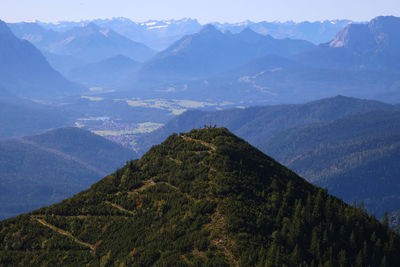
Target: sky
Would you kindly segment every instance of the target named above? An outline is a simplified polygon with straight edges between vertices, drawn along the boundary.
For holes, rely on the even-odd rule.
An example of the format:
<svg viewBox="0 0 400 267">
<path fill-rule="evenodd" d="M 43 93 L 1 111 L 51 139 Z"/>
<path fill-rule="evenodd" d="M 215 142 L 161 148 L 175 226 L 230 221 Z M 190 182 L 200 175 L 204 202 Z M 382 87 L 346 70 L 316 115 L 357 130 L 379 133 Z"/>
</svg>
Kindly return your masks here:
<svg viewBox="0 0 400 267">
<path fill-rule="evenodd" d="M 400 0 L 194 0 L 72 0 L 0 0 L 0 19 L 10 22 L 41 20 L 45 22 L 54 22 L 66 20 L 78 21 L 87 19 L 121 17 L 125 17 L 135 21 L 144 21 L 152 19 L 160 20 L 165 19 L 178 19 L 186 17 L 198 19 L 201 23 L 214 22 L 238 22 L 246 20 L 259 21 L 286 21 L 290 20 L 297 21 L 314 21 L 328 19 L 350 19 L 354 21 L 367 21 L 379 15 L 389 15 L 400 16 Z"/>
</svg>

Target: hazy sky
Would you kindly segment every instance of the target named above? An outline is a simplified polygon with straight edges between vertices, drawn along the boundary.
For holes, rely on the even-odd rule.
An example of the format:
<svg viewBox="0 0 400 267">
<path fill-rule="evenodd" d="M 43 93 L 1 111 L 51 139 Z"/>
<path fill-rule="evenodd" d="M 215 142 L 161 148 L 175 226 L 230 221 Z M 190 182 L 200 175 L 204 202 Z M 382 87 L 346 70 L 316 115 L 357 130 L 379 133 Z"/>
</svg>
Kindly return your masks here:
<svg viewBox="0 0 400 267">
<path fill-rule="evenodd" d="M 298 21 L 309 20 L 313 21 L 324 19 L 351 19 L 357 21 L 365 21 L 379 15 L 391 15 L 400 16 L 400 0 L 194 0 L 75 0 L 0 0 L 0 19 L 10 22 L 39 20 L 44 21 L 76 20 L 99 18 L 126 17 L 136 21 L 144 21 L 150 19 L 165 19 L 189 17 L 196 18 L 202 23 L 215 21 L 226 22 L 239 22 L 247 19 L 255 21 L 265 20 L 270 21 L 277 20 L 281 21 L 292 20 Z"/>
</svg>

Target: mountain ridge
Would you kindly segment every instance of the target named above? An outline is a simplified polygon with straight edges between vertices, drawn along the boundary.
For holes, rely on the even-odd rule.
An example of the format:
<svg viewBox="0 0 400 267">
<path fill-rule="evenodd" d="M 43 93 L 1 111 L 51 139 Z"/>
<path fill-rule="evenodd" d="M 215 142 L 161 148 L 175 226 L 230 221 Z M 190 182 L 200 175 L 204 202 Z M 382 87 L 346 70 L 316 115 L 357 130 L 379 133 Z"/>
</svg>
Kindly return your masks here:
<svg viewBox="0 0 400 267">
<path fill-rule="evenodd" d="M 97 62 L 120 54 L 132 58 L 137 61 L 145 61 L 154 55 L 155 51 L 140 43 L 134 41 L 108 28 L 103 28 L 92 22 L 88 24 L 76 26 L 63 32 L 59 32 L 44 28 L 36 23 L 21 23 L 9 24 L 15 34 L 20 38 L 29 40 L 41 50 L 51 64 L 65 75 L 67 75 L 71 69 L 79 67 L 91 63 Z"/>
<path fill-rule="evenodd" d="M 157 54 L 140 69 L 138 75 L 139 79 L 146 80 L 146 77 L 164 82 L 187 79 L 188 80 L 212 75 L 226 71 L 232 68 L 237 67 L 249 60 L 270 54 L 286 55 L 290 55 L 313 48 L 313 44 L 303 40 L 275 39 L 269 36 L 260 35 L 249 29 L 245 30 L 243 34 L 237 34 L 223 33 L 215 28 L 215 26 L 208 24 L 202 28 L 200 32 L 193 34 L 184 36 L 166 49 Z M 254 36 L 250 39 L 247 39 L 247 35 Z"/>
<path fill-rule="evenodd" d="M 119 54 L 123 54 L 134 59 L 141 61 L 145 60 L 151 57 L 155 53 L 151 49 L 142 44 L 132 41 L 121 35 L 109 29 L 103 29 L 93 23 L 91 23 L 84 27 L 76 27 L 68 31 L 61 34 L 61 38 L 56 43 L 50 44 L 49 51 L 58 54 L 74 55 L 76 57 L 81 58 L 89 62 L 98 61 L 105 58 L 114 56 Z"/>
<path fill-rule="evenodd" d="M 186 18 L 174 20 L 151 20 L 140 22 L 136 22 L 126 18 L 121 17 L 109 19 L 99 19 L 90 21 L 50 23 L 36 22 L 47 29 L 51 29 L 55 31 L 65 31 L 75 26 L 82 26 L 92 22 L 103 27 L 110 28 L 119 33 L 126 36 L 135 41 L 143 43 L 156 50 L 160 51 L 166 48 L 184 35 L 194 33 L 200 30 L 202 26 L 196 19 Z M 315 44 L 325 43 L 333 39 L 335 35 L 352 21 L 346 20 L 326 20 L 324 21 L 305 21 L 296 23 L 292 21 L 278 22 L 270 22 L 266 21 L 258 22 L 246 21 L 235 23 L 229 23 L 213 22 L 212 24 L 222 31 L 229 31 L 235 34 L 248 27 L 261 34 L 269 34 L 276 38 L 287 38 L 307 40 Z"/>
<path fill-rule="evenodd" d="M 123 165 L 126 161 L 136 157 L 136 153 L 92 133 L 77 128 L 67 127 L 48 131 L 39 135 L 14 138 L 0 140 L 1 151 L 0 156 L 1 205 L 0 212 L 0 218 L 4 219 L 46 205 L 50 205 L 89 187 L 93 183 L 110 172 Z"/>
</svg>

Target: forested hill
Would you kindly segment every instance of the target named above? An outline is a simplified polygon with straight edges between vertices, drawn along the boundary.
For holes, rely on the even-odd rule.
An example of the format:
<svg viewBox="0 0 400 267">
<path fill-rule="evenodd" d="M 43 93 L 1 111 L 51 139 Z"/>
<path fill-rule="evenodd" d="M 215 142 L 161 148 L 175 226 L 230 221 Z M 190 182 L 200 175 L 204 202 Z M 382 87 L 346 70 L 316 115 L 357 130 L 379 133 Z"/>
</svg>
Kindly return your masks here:
<svg viewBox="0 0 400 267">
<path fill-rule="evenodd" d="M 350 116 L 329 122 L 306 125 L 292 128 L 279 133 L 259 145 L 261 150 L 271 155 L 277 160 L 318 185 L 328 188 L 330 193 L 343 199 L 348 203 L 364 201 L 369 212 L 373 212 L 376 216 L 381 217 L 385 211 L 390 212 L 400 209 L 400 183 L 399 179 L 400 171 L 399 159 L 400 151 L 400 111 L 372 111 L 367 113 Z"/>
<path fill-rule="evenodd" d="M 400 266 L 400 235 L 389 229 L 387 220 L 382 224 L 359 208 L 352 207 L 312 185 L 224 128 L 207 128 L 177 135 L 173 134 L 160 145 L 154 147 L 139 160 L 132 161 L 83 192 L 58 204 L 7 220 L 0 223 L 0 265 L 9 266 L 45 265 L 84 266 L 300 266 Z"/>
<path fill-rule="evenodd" d="M 127 161 L 137 157 L 136 153 L 93 133 L 77 128 L 69 127 L 52 130 L 39 135 L 0 140 L 0 203 L 0 220 L 36 209 L 46 205 L 51 205 L 88 188 L 107 174 L 124 165 Z"/>
</svg>

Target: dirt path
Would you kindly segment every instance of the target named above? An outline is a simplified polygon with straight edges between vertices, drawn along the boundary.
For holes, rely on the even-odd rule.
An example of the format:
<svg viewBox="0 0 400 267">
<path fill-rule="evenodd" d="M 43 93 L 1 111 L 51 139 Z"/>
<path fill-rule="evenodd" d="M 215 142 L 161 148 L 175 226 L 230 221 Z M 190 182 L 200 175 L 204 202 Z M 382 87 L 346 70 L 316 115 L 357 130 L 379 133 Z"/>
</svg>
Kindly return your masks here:
<svg viewBox="0 0 400 267">
<path fill-rule="evenodd" d="M 88 247 L 92 250 L 96 247 L 95 246 L 86 242 L 80 240 L 75 237 L 70 233 L 55 226 L 50 224 L 43 219 L 37 218 L 33 218 L 37 221 L 43 225 L 60 234 L 71 238 L 73 241 L 81 245 Z"/>
<path fill-rule="evenodd" d="M 220 212 L 218 206 L 216 210 L 211 217 L 211 222 L 207 226 L 211 233 L 212 238 L 211 242 L 223 253 L 232 266 L 238 267 L 239 265 L 232 252 L 230 248 L 233 246 L 233 242 L 227 235 L 225 231 L 225 226 L 226 224 L 224 216 Z"/>
<path fill-rule="evenodd" d="M 180 135 L 182 136 L 180 137 L 186 141 L 191 141 L 199 143 L 205 146 L 210 148 L 213 152 L 214 151 L 216 150 L 216 146 L 210 143 L 208 143 L 202 140 L 194 139 L 190 137 L 184 135 Z"/>
<path fill-rule="evenodd" d="M 172 161 L 175 162 L 175 163 L 180 165 L 181 163 L 182 165 L 182 161 L 177 159 L 175 159 L 170 156 L 167 157 L 167 158 Z"/>
<path fill-rule="evenodd" d="M 103 202 L 114 207 L 115 208 L 119 209 L 121 211 L 134 215 L 136 215 L 136 213 L 132 211 L 128 210 L 117 204 L 107 201 Z"/>
<path fill-rule="evenodd" d="M 136 190 L 130 191 L 129 190 L 128 195 L 130 195 L 146 190 L 148 187 L 153 186 L 156 184 L 154 181 L 150 180 L 146 180 L 142 183 L 144 184 L 139 188 L 135 189 Z"/>
</svg>

